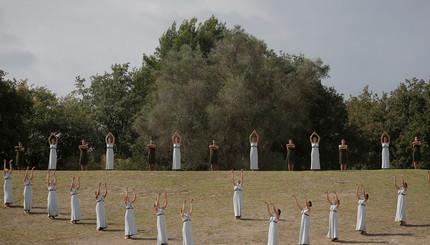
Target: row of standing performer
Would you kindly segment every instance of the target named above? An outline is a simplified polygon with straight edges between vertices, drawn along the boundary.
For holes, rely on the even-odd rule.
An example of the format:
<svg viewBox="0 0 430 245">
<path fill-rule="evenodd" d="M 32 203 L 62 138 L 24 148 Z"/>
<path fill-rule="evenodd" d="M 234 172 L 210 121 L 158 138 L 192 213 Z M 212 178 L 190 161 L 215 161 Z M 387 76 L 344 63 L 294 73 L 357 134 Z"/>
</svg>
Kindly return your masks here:
<svg viewBox="0 0 430 245">
<path fill-rule="evenodd" d="M 305 202 L 305 207 L 300 206 L 295 195 L 293 194 L 296 204 L 302 215 L 299 239 L 299 244 L 310 244 L 310 214 L 312 203 L 304 194 Z M 56 190 L 57 181 L 54 170 L 53 178 L 50 178 L 50 170 L 48 170 L 46 182 L 48 191 L 47 207 L 49 219 L 55 219 L 58 215 L 59 205 Z M 161 193 L 158 193 L 154 208 L 157 215 L 157 227 L 158 233 L 157 240 L 157 244 L 167 244 L 168 241 L 165 214 L 164 210 L 167 208 L 167 193 L 165 193 L 165 201 L 164 206 L 160 207 L 160 197 Z M 124 199 L 124 203 L 126 208 L 125 221 L 125 238 L 127 239 L 134 235 L 138 234 L 134 217 L 133 206 L 136 200 L 136 195 L 133 187 L 132 192 L 134 196 L 132 200 L 129 196 L 128 188 L 126 188 L 126 195 Z M 406 226 L 406 195 L 407 185 L 401 173 L 401 187 L 397 186 L 396 175 L 394 175 L 394 185 L 397 190 L 398 197 L 395 221 L 400 223 L 401 226 Z M 357 183 L 356 188 L 356 193 L 358 204 L 356 230 L 363 235 L 367 234 L 366 225 L 366 206 L 369 196 L 361 184 L 362 196 L 359 195 L 359 187 Z M 332 191 L 335 195 L 335 200 L 332 202 L 329 197 L 329 193 L 326 192 L 327 201 L 330 205 L 329 226 L 329 230 L 326 237 L 332 239 L 332 241 L 338 241 L 338 225 L 337 214 L 340 203 L 336 192 Z M 107 188 L 107 183 L 104 184 L 105 188 L 105 192 L 102 196 L 100 189 L 102 183 L 99 182 L 95 197 L 97 203 L 96 207 L 97 221 L 97 230 L 102 230 L 108 227 L 104 202 L 108 193 Z M 236 220 L 240 220 L 242 216 L 243 190 L 243 169 L 241 169 L 241 179 L 235 180 L 234 173 L 232 169 L 232 179 L 234 187 L 233 204 L 234 215 Z M 268 203 L 265 202 L 270 219 L 270 223 L 268 235 L 268 245 L 278 244 L 278 222 L 281 214 L 281 210 L 276 208 L 274 204 L 270 203 L 273 209 L 273 214 L 271 211 Z M 80 176 L 77 180 L 76 186 L 74 176 L 69 190 L 71 195 L 71 222 L 74 224 L 81 220 L 81 212 L 78 194 L 80 187 Z M 193 244 L 191 217 L 193 210 L 193 200 L 192 198 L 190 212 L 187 213 L 185 206 L 187 200 L 184 200 L 181 215 L 183 223 L 183 244 Z M 4 175 L 4 205 L 9 206 L 13 204 L 12 181 L 11 183 L 12 171 L 12 159 L 9 163 L 10 169 L 6 168 L 6 160 L 4 160 L 3 177 Z M 32 168 L 31 175 L 28 174 L 29 168 L 28 166 L 23 179 L 25 185 L 24 190 L 24 212 L 29 213 L 32 208 L 32 189 L 33 171 L 35 167 Z M 428 171 L 428 179 L 430 183 L 430 171 Z"/>
<path fill-rule="evenodd" d="M 133 187 L 131 191 L 134 196 L 130 199 L 128 187 L 125 187 L 126 192 L 124 200 L 124 204 L 126 209 L 124 227 L 125 238 L 128 239 L 138 234 L 133 208 L 137 197 Z M 46 183 L 48 189 L 47 208 L 48 219 L 54 220 L 58 216 L 59 210 L 59 204 L 57 194 L 57 179 L 54 171 L 51 179 L 50 169 L 48 171 Z M 165 211 L 167 207 L 167 193 L 164 193 L 165 199 L 164 205 L 160 207 L 160 199 L 161 193 L 158 193 L 154 207 L 157 217 L 157 244 L 168 244 L 167 228 L 167 224 L 165 216 Z M 108 224 L 104 202 L 108 192 L 107 187 L 107 183 L 104 183 L 105 191 L 102 195 L 100 188 L 102 183 L 98 182 L 98 187 L 95 193 L 96 207 L 96 230 L 101 231 L 108 228 Z M 80 204 L 78 194 L 80 187 L 80 177 L 77 178 L 77 185 L 73 176 L 69 191 L 71 196 L 71 216 L 70 220 L 73 225 L 82 220 Z M 193 233 L 191 221 L 191 216 L 193 212 L 193 205 L 194 199 L 191 199 L 189 212 L 187 212 L 185 199 L 182 206 L 181 215 L 183 225 L 182 229 L 183 237 L 183 244 L 189 245 L 193 245 Z M 24 213 L 29 214 L 32 209 L 32 185 L 34 166 L 31 170 L 31 174 L 28 173 L 30 167 L 27 167 L 24 178 Z M 6 168 L 6 160 L 4 160 L 4 167 L 3 171 L 4 179 L 4 205 L 9 207 L 14 203 L 13 198 L 11 178 L 12 176 L 12 159 L 9 164 L 11 169 Z"/>
<path fill-rule="evenodd" d="M 310 135 L 310 143 L 312 147 L 311 154 L 311 170 L 320 170 L 319 146 L 321 138 L 315 131 Z M 250 170 L 258 170 L 258 150 L 259 136 L 255 129 L 249 137 L 249 142 L 251 147 L 250 152 Z M 182 142 L 182 138 L 177 131 L 172 136 L 173 151 L 172 170 L 181 170 L 181 153 L 180 149 Z M 114 169 L 114 154 L 113 150 L 115 142 L 115 137 L 110 131 L 105 139 L 107 148 L 106 155 L 106 169 L 110 170 Z M 389 148 L 391 141 L 390 137 L 385 130 L 381 137 L 382 153 L 382 169 L 388 169 L 390 162 Z M 50 152 L 48 169 L 55 170 L 57 165 L 57 152 L 58 138 L 53 132 L 48 139 L 50 147 Z M 349 148 L 343 138 L 339 147 L 339 162 L 341 170 L 347 170 L 348 154 Z M 421 148 L 422 144 L 416 136 L 412 143 L 413 149 L 413 158 L 415 170 L 421 168 Z M 218 152 L 220 148 L 214 139 L 212 143 L 209 147 L 210 153 L 210 170 L 218 170 Z M 85 140 L 82 140 L 81 145 L 78 146 L 80 153 L 79 161 L 82 171 L 87 170 L 88 160 L 88 146 Z M 156 158 L 155 154 L 157 146 L 152 139 L 146 146 L 148 150 L 148 162 L 149 170 L 156 170 Z M 291 138 L 286 146 L 288 170 L 293 172 L 295 161 L 295 145 Z M 16 159 L 19 169 L 22 169 L 25 149 L 20 141 L 15 148 L 16 153 Z"/>
</svg>

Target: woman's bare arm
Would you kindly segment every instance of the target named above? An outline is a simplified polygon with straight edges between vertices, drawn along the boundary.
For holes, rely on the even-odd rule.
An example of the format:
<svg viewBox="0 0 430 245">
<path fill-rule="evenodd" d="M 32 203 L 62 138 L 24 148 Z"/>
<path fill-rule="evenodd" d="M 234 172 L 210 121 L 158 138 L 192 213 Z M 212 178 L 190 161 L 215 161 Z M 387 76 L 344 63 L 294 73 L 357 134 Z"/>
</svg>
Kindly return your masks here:
<svg viewBox="0 0 430 245">
<path fill-rule="evenodd" d="M 338 196 L 336 192 L 337 191 L 333 191 L 334 195 L 335 193 L 336 199 L 336 206 L 339 207 L 339 201 Z"/>
<path fill-rule="evenodd" d="M 13 169 L 12 164 L 13 160 L 10 160 L 9 163 L 9 173 L 12 174 Z"/>
<path fill-rule="evenodd" d="M 399 187 L 397 186 L 396 179 L 396 175 L 395 174 L 393 175 L 394 179 L 394 185 L 397 190 L 399 190 Z"/>
<path fill-rule="evenodd" d="M 182 219 L 183 218 L 185 214 L 185 210 L 186 198 L 183 203 L 181 217 L 182 215 Z"/>
<path fill-rule="evenodd" d="M 403 174 L 400 174 L 402 183 L 402 188 L 405 190 L 408 188 L 406 187 L 404 179 Z"/>
<path fill-rule="evenodd" d="M 189 213 L 191 216 L 194 209 L 193 203 L 194 199 L 192 198 L 190 202 L 190 211 Z"/>
<path fill-rule="evenodd" d="M 23 181 L 25 184 L 25 182 L 28 178 L 28 175 L 29 167 L 27 166 L 25 174 Z"/>
<path fill-rule="evenodd" d="M 50 171 L 48 168 L 47 174 L 46 183 L 49 188 L 49 179 L 50 175 Z"/>
<path fill-rule="evenodd" d="M 232 169 L 231 169 L 232 175 L 232 182 L 235 187 L 236 182 L 235 184 L 234 174 L 234 170 Z"/>
<path fill-rule="evenodd" d="M 35 166 L 32 168 L 30 180 L 34 180 L 33 179 L 34 170 L 36 166 Z"/>
<path fill-rule="evenodd" d="M 295 199 L 296 205 L 300 210 L 304 209 L 298 204 L 298 202 L 296 197 L 293 193 L 293 198 Z"/>
<path fill-rule="evenodd" d="M 135 202 L 137 197 L 135 191 L 135 190 L 133 187 L 132 190 L 134 197 L 132 201 L 134 204 Z"/>
<path fill-rule="evenodd" d="M 73 191 L 72 190 L 74 186 L 74 183 L 75 177 L 73 177 L 72 180 L 69 191 Z"/>
<path fill-rule="evenodd" d="M 4 160 L 4 164 L 3 171 L 3 175 L 7 174 L 6 173 L 6 162 L 7 162 L 5 158 Z"/>
<path fill-rule="evenodd" d="M 108 193 L 107 187 L 107 183 L 105 181 L 105 193 L 104 195 L 105 199 Z"/>
<path fill-rule="evenodd" d="M 330 201 L 328 192 L 324 192 L 326 193 L 326 198 L 329 204 L 332 205 L 332 202 Z"/>
<path fill-rule="evenodd" d="M 265 200 L 264 202 L 266 205 L 269 216 L 270 218 L 272 215 L 272 214 L 270 210 L 269 205 Z"/>
<path fill-rule="evenodd" d="M 356 195 L 358 200 L 360 200 L 360 197 L 358 193 L 359 187 L 357 183 L 356 185 Z"/>
<path fill-rule="evenodd" d="M 56 185 L 57 184 L 56 171 L 55 169 L 54 171 L 54 185 Z"/>
<path fill-rule="evenodd" d="M 78 183 L 76 189 L 79 190 L 80 188 L 80 175 L 78 178 Z"/>
</svg>

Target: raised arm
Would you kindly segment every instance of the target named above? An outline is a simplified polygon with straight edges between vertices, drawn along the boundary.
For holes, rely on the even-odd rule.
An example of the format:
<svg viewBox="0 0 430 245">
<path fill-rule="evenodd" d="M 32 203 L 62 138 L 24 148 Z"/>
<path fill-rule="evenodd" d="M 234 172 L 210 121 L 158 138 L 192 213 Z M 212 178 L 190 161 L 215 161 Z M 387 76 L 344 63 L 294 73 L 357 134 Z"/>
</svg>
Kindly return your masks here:
<svg viewBox="0 0 430 245">
<path fill-rule="evenodd" d="M 403 179 L 403 174 L 400 174 L 402 183 L 402 187 L 405 191 L 407 188 L 405 184 L 404 177 Z"/>
<path fill-rule="evenodd" d="M 181 217 L 184 217 L 185 213 L 185 209 L 186 199 L 184 199 L 183 205 L 182 208 L 181 212 L 182 210 Z"/>
<path fill-rule="evenodd" d="M 126 195 L 124 199 L 124 202 L 126 206 L 128 201 L 129 201 L 128 192 L 128 187 L 124 188 L 126 189 Z"/>
<path fill-rule="evenodd" d="M 332 205 L 332 202 L 330 201 L 328 192 L 324 192 L 326 193 L 326 198 L 329 204 Z"/>
<path fill-rule="evenodd" d="M 386 133 L 386 135 L 388 139 L 388 142 L 390 145 L 391 141 L 390 137 L 388 133 Z"/>
<path fill-rule="evenodd" d="M 105 193 L 104 195 L 105 199 L 108 193 L 107 187 L 107 183 L 105 181 Z"/>
<path fill-rule="evenodd" d="M 110 131 L 110 135 L 112 136 L 112 144 L 115 144 L 115 137 Z"/>
<path fill-rule="evenodd" d="M 397 190 L 399 190 L 399 186 L 398 188 L 396 181 L 396 176 L 397 175 L 393 174 L 394 180 L 394 185 Z"/>
<path fill-rule="evenodd" d="M 243 171 L 245 170 L 241 169 L 241 184 L 243 187 Z"/>
<path fill-rule="evenodd" d="M 9 163 L 9 173 L 12 174 L 13 169 L 12 164 L 13 160 L 10 160 Z"/>
<path fill-rule="evenodd" d="M 56 174 L 56 170 L 54 170 L 54 185 L 58 184 L 57 183 Z"/>
<path fill-rule="evenodd" d="M 255 129 L 254 132 L 257 138 L 257 145 L 259 142 L 259 136 L 257 132 L 256 131 Z"/>
<path fill-rule="evenodd" d="M 154 209 L 156 210 L 154 211 L 157 211 L 159 207 L 159 200 L 161 195 L 160 191 L 158 194 L 157 192 L 157 197 Z"/>
<path fill-rule="evenodd" d="M 232 180 L 234 187 L 235 185 L 234 172 L 233 168 L 232 170 L 231 168 L 232 176 Z"/>
<path fill-rule="evenodd" d="M 167 197 L 167 192 L 164 193 L 165 195 L 164 194 L 165 198 L 165 206 L 164 204 L 163 209 L 166 209 L 167 207 L 168 202 Z"/>
<path fill-rule="evenodd" d="M 50 135 L 48 138 L 48 143 L 50 146 L 51 142 L 51 139 L 53 135 L 52 131 Z"/>
<path fill-rule="evenodd" d="M 108 144 L 108 139 L 110 134 L 107 134 L 105 138 L 105 143 Z"/>
<path fill-rule="evenodd" d="M 191 216 L 194 209 L 193 203 L 194 199 L 192 198 L 190 202 L 190 211 L 189 213 Z"/>
<path fill-rule="evenodd" d="M 7 174 L 6 173 L 6 162 L 7 162 L 5 158 L 4 160 L 4 164 L 3 171 L 3 175 Z"/>
<path fill-rule="evenodd" d="M 28 175 L 29 167 L 27 166 L 23 181 L 25 184 L 25 182 L 28 178 Z"/>
<path fill-rule="evenodd" d="M 279 218 L 280 217 L 276 208 L 274 204 L 275 203 L 269 203 L 272 205 L 273 209 L 274 212 L 277 218 L 278 220 Z"/>
<path fill-rule="evenodd" d="M 36 166 L 35 166 L 32 168 L 30 180 L 33 180 L 33 176 L 34 170 Z"/>
<path fill-rule="evenodd" d="M 98 188 L 96 194 L 97 197 L 98 195 L 99 197 L 100 193 L 101 182 L 98 183 Z"/>
<path fill-rule="evenodd" d="M 383 134 L 382 133 L 380 140 L 382 145 L 384 143 L 383 140 L 384 134 L 385 136 L 385 130 Z"/>
<path fill-rule="evenodd" d="M 298 202 L 296 197 L 293 193 L 293 198 L 295 199 L 296 205 L 300 210 L 304 209 L 298 204 Z"/>
<path fill-rule="evenodd" d="M 72 180 L 69 191 L 73 191 L 72 190 L 74 186 L 74 183 L 75 177 L 73 177 Z"/>
<path fill-rule="evenodd" d="M 335 193 L 336 199 L 336 206 L 339 207 L 339 201 L 338 196 L 336 192 L 337 191 L 333 191 L 334 195 Z"/>
<path fill-rule="evenodd" d="M 360 197 L 358 193 L 359 187 L 357 183 L 356 185 L 356 195 L 358 200 L 360 200 Z"/>
<path fill-rule="evenodd" d="M 171 140 L 173 145 L 175 143 L 174 140 L 177 132 L 175 131 L 174 135 L 173 133 Z"/>
<path fill-rule="evenodd" d="M 315 135 L 316 135 L 318 140 L 318 145 L 320 142 L 320 137 L 316 132 Z"/>
<path fill-rule="evenodd" d="M 270 210 L 269 205 L 265 200 L 264 202 L 266 205 L 268 213 L 271 218 L 272 214 Z"/>
<path fill-rule="evenodd" d="M 134 196 L 132 202 L 134 203 L 135 202 L 137 197 L 135 191 L 133 187 L 132 190 Z"/>
<path fill-rule="evenodd" d="M 313 142 L 312 139 L 315 133 L 316 132 L 313 132 L 310 137 L 310 144 L 312 145 Z"/>
<path fill-rule="evenodd" d="M 249 142 L 251 145 L 252 141 L 252 136 L 254 132 L 252 132 L 249 137 Z"/>
<path fill-rule="evenodd" d="M 310 207 L 308 201 L 308 199 L 305 193 L 304 195 L 305 201 L 305 205 L 310 212 Z"/>
<path fill-rule="evenodd" d="M 366 202 L 367 200 L 365 189 L 363 184 L 361 184 L 362 189 L 363 193 L 363 197 Z"/>
<path fill-rule="evenodd" d="M 80 188 L 80 175 L 78 178 L 78 183 L 76 189 L 79 190 Z"/>
</svg>

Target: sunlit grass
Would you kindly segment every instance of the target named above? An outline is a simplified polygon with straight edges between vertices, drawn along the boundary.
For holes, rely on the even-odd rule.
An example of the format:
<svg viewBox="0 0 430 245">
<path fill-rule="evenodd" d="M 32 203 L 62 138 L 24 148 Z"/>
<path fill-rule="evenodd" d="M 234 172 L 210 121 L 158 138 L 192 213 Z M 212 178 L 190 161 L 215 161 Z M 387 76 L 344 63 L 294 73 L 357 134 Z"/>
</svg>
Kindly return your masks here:
<svg viewBox="0 0 430 245">
<path fill-rule="evenodd" d="M 0 243 L 18 244 L 35 243 L 57 244 L 74 243 L 108 244 L 127 243 L 155 244 L 156 234 L 156 215 L 153 206 L 157 192 L 167 192 L 169 201 L 166 213 L 169 244 L 182 244 L 182 225 L 180 210 L 183 200 L 187 198 L 187 209 L 191 198 L 195 198 L 195 209 L 192 222 L 196 244 L 263 244 L 267 241 L 268 217 L 263 200 L 274 202 L 276 206 L 282 210 L 280 225 L 280 244 L 296 244 L 298 240 L 300 217 L 300 213 L 292 198 L 293 192 L 303 205 L 303 194 L 307 194 L 313 204 L 311 215 L 311 243 L 316 244 L 330 244 L 329 240 L 325 238 L 328 227 L 329 206 L 323 192 L 336 190 L 342 203 L 338 212 L 340 240 L 371 243 L 380 242 L 395 244 L 423 244 L 430 239 L 430 185 L 427 181 L 427 172 L 423 170 L 377 170 L 377 171 L 261 172 L 244 172 L 243 207 L 243 220 L 239 221 L 234 220 L 232 199 L 233 189 L 230 172 L 170 172 L 112 171 L 91 171 L 83 173 L 76 171 L 57 171 L 58 182 L 57 187 L 60 209 L 60 214 L 57 220 L 48 220 L 46 212 L 47 189 L 45 184 L 46 172 L 36 170 L 33 182 L 33 212 L 29 216 L 23 213 L 23 171 L 14 171 L 12 176 L 15 207 L 9 208 L 3 207 L 0 212 Z M 392 175 L 403 172 L 409 186 L 407 197 L 407 214 L 409 227 L 400 227 L 394 222 L 397 197 Z M 136 188 L 137 200 L 134 208 L 139 234 L 131 241 L 124 241 L 124 221 L 125 209 L 123 200 L 126 186 Z M 369 236 L 361 236 L 354 231 L 356 222 L 357 200 L 355 194 L 355 183 L 364 184 L 370 196 L 367 207 L 367 224 Z M 96 231 L 94 192 L 99 181 L 108 183 L 108 195 L 105 202 L 109 227 L 106 231 L 100 232 Z M 79 195 L 81 205 L 83 221 L 76 225 L 70 224 L 70 200 L 69 189 L 72 176 L 81 176 L 81 188 Z"/>
</svg>

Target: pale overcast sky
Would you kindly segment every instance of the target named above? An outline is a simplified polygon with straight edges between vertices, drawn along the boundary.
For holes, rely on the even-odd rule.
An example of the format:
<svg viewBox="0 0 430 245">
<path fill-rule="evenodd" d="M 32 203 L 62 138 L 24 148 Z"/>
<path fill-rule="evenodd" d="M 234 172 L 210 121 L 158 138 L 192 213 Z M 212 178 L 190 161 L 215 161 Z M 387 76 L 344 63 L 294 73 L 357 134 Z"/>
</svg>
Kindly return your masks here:
<svg viewBox="0 0 430 245">
<path fill-rule="evenodd" d="M 429 80 L 430 70 L 430 1 L 382 0 L 297 0 L 293 1 L 281 0 L 258 1 L 252 0 L 219 0 L 215 1 L 203 0 L 162 0 L 158 1 L 136 0 L 75 0 L 71 1 L 49 0 L 0 0 L 0 68 L 8 72 L 8 78 L 29 79 L 29 83 L 38 86 L 46 86 L 59 95 L 66 95 L 74 89 L 75 77 L 79 75 L 88 80 L 89 76 L 109 71 L 112 64 L 130 62 L 131 67 L 140 67 L 143 53 L 152 54 L 157 46 L 159 38 L 174 21 L 180 23 L 185 19 L 197 17 L 199 21 L 203 21 L 214 15 L 229 26 L 240 25 L 249 33 L 266 42 L 269 48 L 294 54 L 302 53 L 309 58 L 320 58 L 331 67 L 330 78 L 323 81 L 324 85 L 333 86 L 348 99 L 350 94 L 357 95 L 366 84 L 376 92 L 393 90 L 405 79 L 415 77 Z"/>
</svg>

